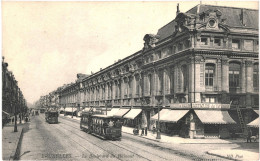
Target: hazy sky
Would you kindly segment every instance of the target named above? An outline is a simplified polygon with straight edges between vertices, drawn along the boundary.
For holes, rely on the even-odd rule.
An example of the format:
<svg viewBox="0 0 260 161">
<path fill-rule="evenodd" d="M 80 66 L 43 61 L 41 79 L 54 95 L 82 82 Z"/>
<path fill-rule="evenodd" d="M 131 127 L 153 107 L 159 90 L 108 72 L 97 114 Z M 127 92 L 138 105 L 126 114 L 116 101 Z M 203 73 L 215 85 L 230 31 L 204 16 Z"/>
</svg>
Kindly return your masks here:
<svg viewBox="0 0 260 161">
<path fill-rule="evenodd" d="M 54 90 L 61 85 L 76 81 L 76 73 L 83 73 L 88 74 L 99 71 L 100 68 L 104 68 L 114 63 L 115 60 L 124 58 L 143 48 L 143 38 L 145 34 L 150 33 L 156 34 L 158 29 L 174 19 L 176 15 L 176 9 L 177 1 L 173 2 L 2 2 L 2 44 L 3 46 L 2 53 L 9 65 L 8 69 L 12 71 L 27 101 L 31 103 L 39 99 L 41 95 L 45 95 Z M 202 1 L 203 4 L 223 5 L 237 7 L 242 7 L 258 9 L 258 2 L 232 2 L 230 3 L 222 1 L 216 2 L 210 2 Z M 181 12 L 185 12 L 199 3 L 199 1 L 195 1 L 187 2 L 179 2 Z"/>
</svg>

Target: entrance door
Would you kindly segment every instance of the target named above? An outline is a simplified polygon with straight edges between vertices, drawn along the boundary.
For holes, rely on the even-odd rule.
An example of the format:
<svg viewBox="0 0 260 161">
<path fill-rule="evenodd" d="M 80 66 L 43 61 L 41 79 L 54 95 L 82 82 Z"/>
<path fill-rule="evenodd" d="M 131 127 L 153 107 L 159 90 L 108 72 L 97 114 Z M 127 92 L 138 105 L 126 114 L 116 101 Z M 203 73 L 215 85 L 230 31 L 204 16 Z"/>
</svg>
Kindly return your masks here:
<svg viewBox="0 0 260 161">
<path fill-rule="evenodd" d="M 219 125 L 217 124 L 204 124 L 204 136 L 207 137 L 218 137 L 219 135 Z"/>
</svg>

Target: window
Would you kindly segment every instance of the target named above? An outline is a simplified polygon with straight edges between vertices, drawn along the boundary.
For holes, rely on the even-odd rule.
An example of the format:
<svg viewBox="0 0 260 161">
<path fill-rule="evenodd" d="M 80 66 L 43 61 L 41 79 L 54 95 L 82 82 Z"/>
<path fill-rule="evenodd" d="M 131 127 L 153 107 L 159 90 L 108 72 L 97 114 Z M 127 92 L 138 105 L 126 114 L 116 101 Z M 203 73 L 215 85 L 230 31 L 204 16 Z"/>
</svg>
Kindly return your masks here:
<svg viewBox="0 0 260 161">
<path fill-rule="evenodd" d="M 208 38 L 206 37 L 201 37 L 201 45 L 208 45 Z"/>
<path fill-rule="evenodd" d="M 214 64 L 206 64 L 205 73 L 205 85 L 208 86 L 213 86 L 214 78 Z"/>
<path fill-rule="evenodd" d="M 190 40 L 186 40 L 184 43 L 185 48 L 189 48 L 190 46 Z"/>
<path fill-rule="evenodd" d="M 214 41 L 214 46 L 221 46 L 221 43 L 220 38 L 215 38 Z"/>
<path fill-rule="evenodd" d="M 252 51 L 253 49 L 253 40 L 244 40 L 244 49 L 247 50 Z"/>
<path fill-rule="evenodd" d="M 211 96 L 207 96 L 205 99 L 205 102 L 208 103 L 215 103 L 216 102 L 216 98 Z"/>
<path fill-rule="evenodd" d="M 158 59 L 161 59 L 162 55 L 161 56 L 161 51 L 159 51 L 158 54 Z"/>
<path fill-rule="evenodd" d="M 253 73 L 253 87 L 254 87 L 258 88 L 259 86 L 259 64 L 254 64 Z"/>
<path fill-rule="evenodd" d="M 240 79 L 240 64 L 238 63 L 230 63 L 229 66 L 229 86 L 232 87 L 239 87 Z"/>
<path fill-rule="evenodd" d="M 232 39 L 232 49 L 240 49 L 240 40 L 234 39 Z"/>
<path fill-rule="evenodd" d="M 173 54 L 176 53 L 176 46 L 173 46 Z"/>
<path fill-rule="evenodd" d="M 136 96 L 139 96 L 140 92 L 140 82 L 139 77 L 140 76 L 136 77 Z"/>
<path fill-rule="evenodd" d="M 188 88 L 188 73 L 187 66 L 185 65 L 183 65 L 181 69 L 182 70 L 183 82 L 183 91 L 186 92 Z"/>
<path fill-rule="evenodd" d="M 180 43 L 178 45 L 178 51 L 184 50 L 183 49 L 183 45 L 184 44 Z"/>
<path fill-rule="evenodd" d="M 259 97 L 258 96 L 254 96 L 253 100 L 254 100 L 253 104 L 255 105 L 259 105 Z"/>
<path fill-rule="evenodd" d="M 259 41 L 256 41 L 256 51 L 260 50 L 259 49 Z"/>
</svg>

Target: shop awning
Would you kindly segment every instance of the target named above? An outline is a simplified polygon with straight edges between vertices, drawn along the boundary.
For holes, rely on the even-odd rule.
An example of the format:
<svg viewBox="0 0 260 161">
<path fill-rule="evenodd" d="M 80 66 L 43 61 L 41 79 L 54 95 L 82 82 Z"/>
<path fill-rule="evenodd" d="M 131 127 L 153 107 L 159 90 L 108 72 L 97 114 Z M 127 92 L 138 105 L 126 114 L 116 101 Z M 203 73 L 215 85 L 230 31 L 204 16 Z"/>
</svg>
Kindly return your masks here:
<svg viewBox="0 0 260 161">
<path fill-rule="evenodd" d="M 185 114 L 189 112 L 189 110 L 169 110 L 169 112 L 161 117 L 160 120 L 162 122 L 176 122 L 180 120 Z"/>
<path fill-rule="evenodd" d="M 4 111 L 3 109 L 2 111 L 2 118 L 6 117 L 9 118 L 11 117 L 11 113 L 10 115 L 9 113 Z"/>
<path fill-rule="evenodd" d="M 254 110 L 255 111 L 259 116 L 259 110 Z"/>
<path fill-rule="evenodd" d="M 77 107 L 72 107 L 74 108 L 70 107 L 66 107 L 65 110 L 65 112 L 72 112 L 73 110 L 73 112 L 77 111 Z"/>
<path fill-rule="evenodd" d="M 195 110 L 195 112 L 203 124 L 235 124 L 236 122 L 232 119 L 228 113 L 228 111 L 224 111 L 208 110 Z"/>
<path fill-rule="evenodd" d="M 123 117 L 129 119 L 133 119 L 139 114 L 141 114 L 139 113 L 143 110 L 141 109 L 132 109 Z"/>
<path fill-rule="evenodd" d="M 81 111 L 84 112 L 89 112 L 91 108 L 85 108 Z"/>
<path fill-rule="evenodd" d="M 258 118 L 254 120 L 248 124 L 246 124 L 250 127 L 260 128 L 259 127 L 259 116 Z"/>
<path fill-rule="evenodd" d="M 110 112 L 109 110 L 107 113 L 108 116 L 112 116 L 119 111 L 119 108 L 112 108 Z"/>
<path fill-rule="evenodd" d="M 120 110 L 116 112 L 113 116 L 118 117 L 122 117 L 131 109 L 121 109 L 123 108 L 119 109 Z"/>
<path fill-rule="evenodd" d="M 160 121 L 161 119 L 164 115 L 167 115 L 169 111 L 172 111 L 168 109 L 162 109 L 160 112 Z M 150 120 L 158 120 L 158 113 L 156 114 L 150 118 L 152 119 Z"/>
</svg>

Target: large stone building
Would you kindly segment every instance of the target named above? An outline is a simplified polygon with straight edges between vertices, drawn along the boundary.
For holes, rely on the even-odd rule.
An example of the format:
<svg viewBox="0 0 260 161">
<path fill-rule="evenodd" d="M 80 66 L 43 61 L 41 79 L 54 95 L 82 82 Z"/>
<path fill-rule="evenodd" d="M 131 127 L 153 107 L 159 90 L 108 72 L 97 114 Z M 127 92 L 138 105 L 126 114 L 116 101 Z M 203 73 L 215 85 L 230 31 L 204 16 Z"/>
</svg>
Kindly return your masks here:
<svg viewBox="0 0 260 161">
<path fill-rule="evenodd" d="M 63 90 L 61 97 L 62 105 L 72 107 L 94 108 L 102 113 L 108 109 L 117 113 L 113 115 L 125 118 L 125 124 L 129 126 L 140 125 L 149 129 L 155 126 L 158 115 L 158 109 L 160 109 L 160 127 L 162 132 L 185 137 L 205 137 L 209 136 L 228 137 L 231 129 L 240 132 L 246 132 L 246 124 L 258 116 L 252 109 L 258 110 L 259 102 L 259 87 L 258 38 L 258 10 L 239 8 L 204 5 L 198 5 L 182 14 L 177 7 L 176 18 L 158 30 L 157 34 L 145 34 L 144 39 L 144 45 L 143 49 L 119 61 L 100 71 L 82 79 L 79 83 L 72 84 Z"/>
<path fill-rule="evenodd" d="M 20 120 L 23 119 L 23 118 L 28 110 L 27 104 L 22 92 L 19 87 L 18 85 L 18 81 L 16 81 L 15 77 L 12 72 L 8 70 L 8 63 L 5 62 L 3 56 L 2 61 L 2 121 L 3 125 L 12 117 L 16 115 L 20 115 Z"/>
</svg>

